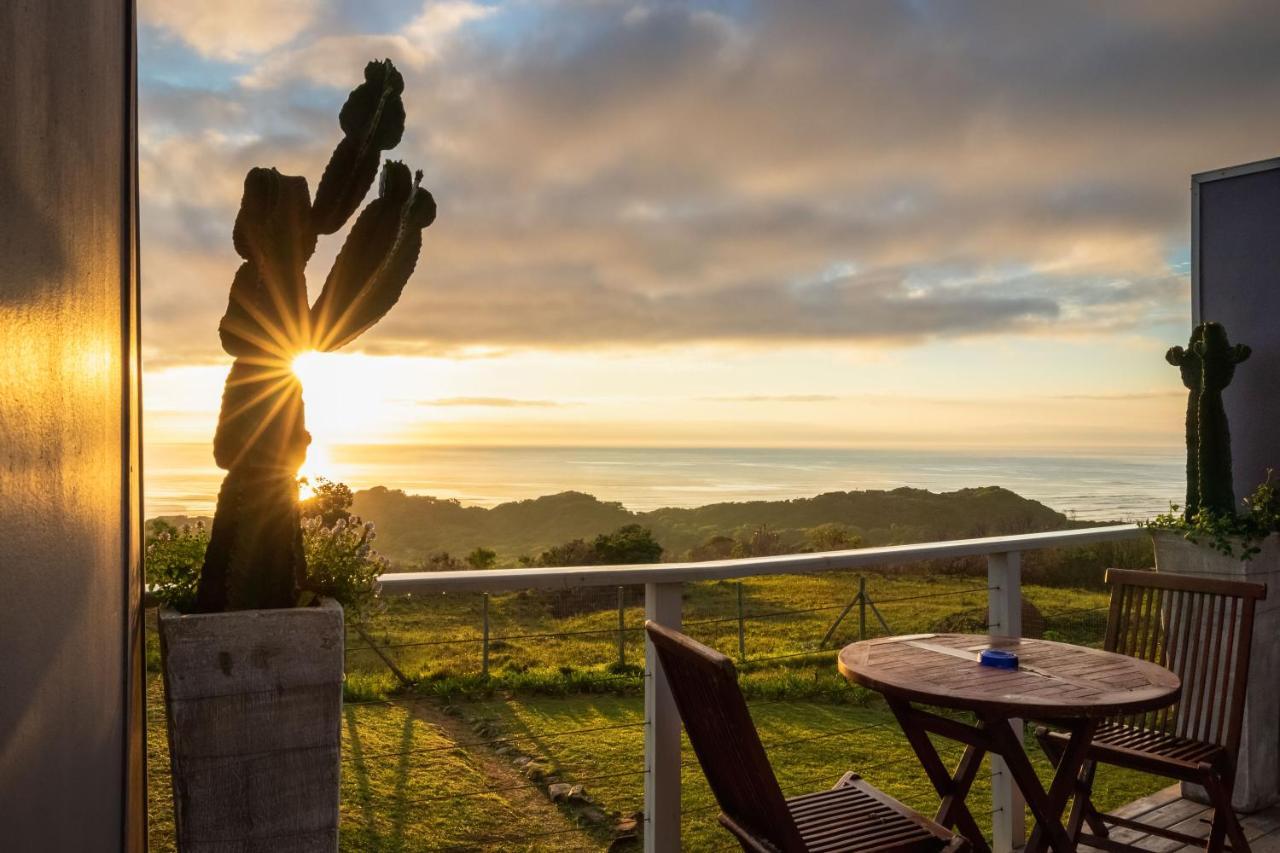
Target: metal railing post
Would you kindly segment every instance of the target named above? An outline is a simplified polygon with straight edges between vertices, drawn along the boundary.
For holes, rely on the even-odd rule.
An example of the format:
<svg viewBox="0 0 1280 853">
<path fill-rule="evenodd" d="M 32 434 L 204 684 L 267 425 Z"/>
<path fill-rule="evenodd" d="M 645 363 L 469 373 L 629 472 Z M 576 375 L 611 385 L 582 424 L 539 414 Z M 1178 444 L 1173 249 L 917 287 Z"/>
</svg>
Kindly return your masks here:
<svg viewBox="0 0 1280 853">
<path fill-rule="evenodd" d="M 866 616 L 867 602 L 866 583 L 865 576 L 859 575 L 859 590 L 858 594 L 859 610 L 859 624 L 858 637 L 860 641 L 866 639 Z"/>
<path fill-rule="evenodd" d="M 989 605 L 988 632 L 990 636 L 1021 637 L 1022 629 L 1021 552 L 1012 552 L 988 554 L 988 581 Z M 1008 853 L 1025 845 L 1025 802 L 1003 759 L 992 754 L 992 853 Z M 1010 720 L 1016 736 L 1021 740 L 1023 733 L 1022 719 Z"/>
<path fill-rule="evenodd" d="M 746 663 L 745 640 L 745 628 L 744 585 L 740 580 L 737 584 L 737 626 L 739 658 L 741 663 Z"/>
<path fill-rule="evenodd" d="M 482 604 L 482 630 L 483 634 L 482 645 L 482 677 L 487 679 L 489 675 L 490 637 L 489 604 L 490 595 L 487 593 L 483 593 Z"/>
<path fill-rule="evenodd" d="M 625 648 L 625 587 L 619 586 L 617 590 L 618 626 L 618 637 L 617 641 L 618 651 L 618 665 L 620 672 L 625 666 L 626 661 Z"/>
<path fill-rule="evenodd" d="M 645 635 L 645 665 L 646 675 L 644 693 L 645 718 L 644 847 L 645 853 L 668 853 L 681 850 L 681 722 L 669 687 L 654 648 Z M 645 588 L 645 619 L 679 630 L 682 620 L 682 582 L 667 583 L 646 583 Z"/>
</svg>

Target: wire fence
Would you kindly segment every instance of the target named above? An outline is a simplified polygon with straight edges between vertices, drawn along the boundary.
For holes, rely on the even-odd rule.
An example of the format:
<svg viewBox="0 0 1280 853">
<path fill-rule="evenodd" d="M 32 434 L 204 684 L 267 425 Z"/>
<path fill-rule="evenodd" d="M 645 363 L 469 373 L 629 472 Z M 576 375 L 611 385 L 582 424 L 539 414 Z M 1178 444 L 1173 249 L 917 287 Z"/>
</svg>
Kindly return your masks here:
<svg viewBox="0 0 1280 853">
<path fill-rule="evenodd" d="M 465 850 L 484 849 L 637 850 L 644 830 L 643 592 L 635 587 L 396 597 L 363 623 L 349 625 L 342 770 L 343 849 Z M 937 798 L 893 718 L 867 693 L 843 683 L 834 666 L 839 648 L 852 641 L 891 634 L 986 630 L 989 586 L 971 576 L 828 573 L 685 584 L 683 629 L 737 660 L 748 704 L 786 795 L 826 788 L 851 770 L 909 804 L 931 814 Z M 1023 622 L 1028 634 L 1097 645 L 1106 623 L 1106 602 L 1102 592 L 1025 590 L 1035 618 Z M 716 807 L 691 751 L 683 760 L 683 836 L 689 849 L 734 849 L 715 821 Z M 152 849 L 172 850 L 167 782 L 160 681 L 152 671 Z M 989 782 L 984 773 L 973 788 L 971 810 L 989 822 Z M 945 761 L 958 760 L 961 747 L 939 743 Z"/>
</svg>

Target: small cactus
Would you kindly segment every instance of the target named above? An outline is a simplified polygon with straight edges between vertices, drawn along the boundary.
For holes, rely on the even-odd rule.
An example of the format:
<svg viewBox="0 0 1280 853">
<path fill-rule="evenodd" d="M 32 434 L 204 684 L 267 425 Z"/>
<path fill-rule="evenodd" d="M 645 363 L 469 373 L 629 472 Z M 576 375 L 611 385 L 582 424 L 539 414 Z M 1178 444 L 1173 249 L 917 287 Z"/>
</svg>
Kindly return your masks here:
<svg viewBox="0 0 1280 853">
<path fill-rule="evenodd" d="M 1252 352 L 1247 345 L 1230 345 L 1224 326 L 1214 322 L 1205 322 L 1196 327 L 1186 348 L 1174 346 L 1166 354 L 1166 361 L 1179 368 L 1183 384 L 1189 391 L 1186 425 L 1187 457 L 1187 496 L 1184 510 L 1185 518 L 1190 522 L 1201 510 L 1222 515 L 1233 515 L 1236 510 L 1233 483 L 1229 428 L 1221 393 L 1232 381 L 1236 365 L 1246 360 Z"/>
<path fill-rule="evenodd" d="M 314 304 L 309 304 L 304 270 L 316 247 L 318 235 L 339 231 L 364 199 L 377 173 L 382 152 L 398 145 L 404 130 L 403 79 L 390 60 L 367 64 L 363 82 L 351 92 L 338 117 L 344 134 L 324 171 L 313 203 L 304 177 L 284 175 L 271 167 L 250 169 L 233 231 L 233 245 L 243 261 L 232 282 L 228 307 L 218 329 L 223 347 L 235 360 L 226 382 L 214 444 L 215 462 L 228 473 L 222 485 L 196 598 L 197 611 L 293 607 L 308 579 L 303 552 L 296 477 L 311 439 L 306 429 L 301 386 L 290 366 L 295 356 L 309 349 L 333 351 L 352 341 L 384 316 L 399 298 L 418 260 L 422 230 L 433 222 L 436 210 L 433 198 L 404 164 L 390 161 L 383 166 L 378 198 L 368 204 L 357 218 Z"/>
</svg>

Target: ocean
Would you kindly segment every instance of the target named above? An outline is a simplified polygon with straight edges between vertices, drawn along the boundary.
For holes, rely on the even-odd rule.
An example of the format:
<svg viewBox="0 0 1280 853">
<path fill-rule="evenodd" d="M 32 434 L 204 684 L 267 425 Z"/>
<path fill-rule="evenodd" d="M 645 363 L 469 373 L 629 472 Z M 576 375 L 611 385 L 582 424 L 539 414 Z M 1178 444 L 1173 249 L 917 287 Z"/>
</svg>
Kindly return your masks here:
<svg viewBox="0 0 1280 853">
<path fill-rule="evenodd" d="M 1139 520 L 1167 510 L 1170 502 L 1183 500 L 1185 460 L 1180 449 L 1047 455 L 860 449 L 697 448 L 472 448 L 401 445 L 353 445 L 332 447 L 316 472 L 360 489 L 377 485 L 485 506 L 575 489 L 635 510 L 735 501 L 788 499 L 835 491 L 914 487 L 938 492 L 996 484 L 1082 520 Z M 214 467 L 208 445 L 152 444 L 145 449 L 145 515 L 211 514 L 222 473 Z"/>
</svg>

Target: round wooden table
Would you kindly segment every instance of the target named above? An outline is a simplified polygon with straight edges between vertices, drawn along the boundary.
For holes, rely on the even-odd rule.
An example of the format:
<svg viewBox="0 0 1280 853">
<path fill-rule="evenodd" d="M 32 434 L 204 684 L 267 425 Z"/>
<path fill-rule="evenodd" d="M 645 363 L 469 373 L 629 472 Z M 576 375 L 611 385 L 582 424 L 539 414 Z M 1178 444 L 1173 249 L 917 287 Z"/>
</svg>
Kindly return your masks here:
<svg viewBox="0 0 1280 853">
<path fill-rule="evenodd" d="M 1178 700 L 1182 685 L 1176 675 L 1156 664 L 1109 652 L 1043 640 L 997 638 L 978 635 L 924 634 L 864 640 L 845 647 L 839 655 L 839 671 L 851 682 L 882 692 L 942 800 L 936 822 L 957 829 L 980 850 L 989 849 L 964 801 L 986 752 L 1001 756 L 1037 821 L 1026 852 L 1039 853 L 1047 842 L 1057 853 L 1071 853 L 1072 846 L 1061 816 L 1073 790 L 1096 727 L 1104 718 L 1162 708 Z M 1040 782 L 1023 747 L 1020 723 L 1009 724 L 1024 717 L 1053 723 L 1071 731 L 1070 741 L 1047 792 Z M 928 732 L 959 741 L 967 746 L 954 774 L 948 771 L 928 737 Z M 980 651 L 990 648 L 1004 649 L 1018 654 L 1019 669 L 1005 670 L 979 664 Z M 921 710 L 912 703 L 970 712 L 978 718 L 976 726 Z"/>
</svg>

